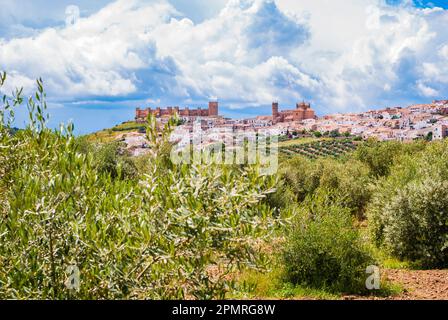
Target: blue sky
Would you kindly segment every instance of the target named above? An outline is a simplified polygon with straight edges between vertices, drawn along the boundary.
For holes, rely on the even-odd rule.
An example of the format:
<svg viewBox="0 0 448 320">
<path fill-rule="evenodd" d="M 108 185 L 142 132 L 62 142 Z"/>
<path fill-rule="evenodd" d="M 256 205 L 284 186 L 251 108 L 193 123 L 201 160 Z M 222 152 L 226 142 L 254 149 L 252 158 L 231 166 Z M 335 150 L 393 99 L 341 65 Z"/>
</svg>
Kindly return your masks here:
<svg viewBox="0 0 448 320">
<path fill-rule="evenodd" d="M 238 118 L 268 113 L 270 103 L 277 99 L 284 108 L 304 99 L 310 101 L 319 114 L 357 111 L 388 106 L 404 105 L 448 98 L 448 36 L 445 31 L 448 21 L 448 1 L 372 0 L 220 0 L 209 1 L 193 0 L 104 0 L 90 1 L 0 0 L 0 69 L 9 72 L 9 85 L 3 89 L 7 94 L 14 86 L 23 86 L 27 94 L 31 94 L 36 78 L 43 77 L 47 91 L 53 126 L 72 120 L 78 133 L 92 132 L 131 119 L 136 107 L 173 105 L 186 106 L 205 106 L 209 99 L 219 99 L 222 114 Z M 79 18 L 67 24 L 67 17 L 76 17 L 76 11 L 66 9 L 71 5 L 79 9 Z M 26 112 L 20 111 L 17 118 L 18 126 L 26 121 Z"/>
<path fill-rule="evenodd" d="M 448 7 L 448 2 L 445 0 L 413 0 L 411 3 L 417 7 L 422 8 L 430 8 L 439 7 L 447 9 Z M 395 5 L 405 4 L 410 1 L 404 0 L 388 0 L 386 1 L 388 4 Z"/>
</svg>

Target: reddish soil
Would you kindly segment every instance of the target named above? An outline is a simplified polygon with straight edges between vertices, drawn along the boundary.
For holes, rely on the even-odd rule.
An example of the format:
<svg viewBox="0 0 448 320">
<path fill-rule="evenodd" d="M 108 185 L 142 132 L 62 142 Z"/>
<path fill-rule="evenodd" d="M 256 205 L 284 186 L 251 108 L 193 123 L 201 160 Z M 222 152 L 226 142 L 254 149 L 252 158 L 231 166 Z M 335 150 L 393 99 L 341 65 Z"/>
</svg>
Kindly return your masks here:
<svg viewBox="0 0 448 320">
<path fill-rule="evenodd" d="M 399 284 L 403 286 L 404 290 L 400 295 L 388 298 L 390 299 L 407 300 L 448 300 L 448 270 L 385 270 L 383 276 L 391 282 Z"/>
<path fill-rule="evenodd" d="M 348 300 L 367 300 L 371 299 L 378 300 L 448 300 L 448 270 L 403 270 L 387 269 L 382 271 L 381 277 L 383 281 L 385 280 L 390 283 L 398 284 L 404 289 L 401 293 L 397 295 L 386 297 L 374 297 L 344 296 L 343 299 Z"/>
</svg>

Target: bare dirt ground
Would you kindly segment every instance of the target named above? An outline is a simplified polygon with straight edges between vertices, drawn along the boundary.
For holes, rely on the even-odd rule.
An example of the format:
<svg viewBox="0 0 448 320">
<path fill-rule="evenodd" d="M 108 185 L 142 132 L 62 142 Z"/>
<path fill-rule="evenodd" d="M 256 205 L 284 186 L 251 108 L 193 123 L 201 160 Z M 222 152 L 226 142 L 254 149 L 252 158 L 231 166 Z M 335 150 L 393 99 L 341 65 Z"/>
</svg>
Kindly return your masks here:
<svg viewBox="0 0 448 320">
<path fill-rule="evenodd" d="M 448 300 L 448 270 L 403 270 L 388 269 L 383 270 L 382 279 L 386 279 L 390 283 L 398 284 L 402 286 L 404 290 L 398 295 L 382 298 L 375 297 L 370 299 L 401 300 Z M 365 299 L 369 299 L 367 297 L 345 296 L 344 299 L 348 300 Z"/>
<path fill-rule="evenodd" d="M 448 300 L 448 270 L 385 270 L 384 275 L 390 282 L 401 284 L 405 290 L 399 295 L 391 298 L 392 299 L 406 300 L 410 299 L 415 300 Z"/>
</svg>

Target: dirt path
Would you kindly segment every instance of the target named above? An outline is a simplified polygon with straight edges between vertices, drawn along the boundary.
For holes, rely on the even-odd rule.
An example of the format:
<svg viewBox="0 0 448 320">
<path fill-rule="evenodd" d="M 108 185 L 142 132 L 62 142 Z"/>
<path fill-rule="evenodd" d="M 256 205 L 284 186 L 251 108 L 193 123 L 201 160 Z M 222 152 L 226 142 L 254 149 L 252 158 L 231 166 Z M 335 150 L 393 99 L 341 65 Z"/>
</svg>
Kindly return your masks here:
<svg viewBox="0 0 448 320">
<path fill-rule="evenodd" d="M 404 292 L 398 296 L 390 297 L 390 299 L 405 300 L 411 299 L 414 300 L 448 300 L 448 270 L 385 270 L 383 276 L 391 282 L 401 284 L 404 288 Z"/>
</svg>

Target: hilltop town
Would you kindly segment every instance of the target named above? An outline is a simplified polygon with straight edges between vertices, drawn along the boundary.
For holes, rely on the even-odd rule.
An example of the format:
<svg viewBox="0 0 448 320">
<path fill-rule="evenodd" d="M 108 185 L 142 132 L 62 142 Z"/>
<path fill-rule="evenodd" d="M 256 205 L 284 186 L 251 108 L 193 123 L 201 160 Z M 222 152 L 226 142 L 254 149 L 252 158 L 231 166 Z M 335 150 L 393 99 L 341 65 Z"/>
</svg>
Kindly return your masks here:
<svg viewBox="0 0 448 320">
<path fill-rule="evenodd" d="M 113 137 L 105 131 L 97 133 L 91 138 L 100 140 L 103 133 L 109 139 L 118 139 L 124 141 L 132 154 L 137 155 L 146 153 L 147 145 L 144 128 L 148 114 L 152 114 L 160 124 L 164 124 L 175 114 L 181 122 L 172 135 L 172 140 L 180 148 L 189 144 L 193 138 L 195 128 L 201 127 L 201 146 L 211 145 L 218 141 L 226 141 L 232 134 L 244 132 L 247 136 L 253 135 L 261 131 L 269 131 L 270 135 L 277 135 L 286 140 L 301 137 L 350 137 L 355 139 L 364 140 L 374 138 L 379 141 L 393 141 L 409 142 L 420 139 L 433 140 L 441 140 L 448 136 L 448 100 L 438 100 L 427 104 L 418 104 L 405 107 L 393 107 L 356 113 L 334 114 L 318 117 L 312 107 L 310 103 L 301 102 L 292 108 L 285 107 L 281 110 L 278 102 L 272 102 L 272 114 L 268 116 L 261 115 L 253 118 L 241 119 L 231 119 L 223 117 L 219 112 L 219 104 L 216 100 L 209 103 L 207 108 L 183 108 L 177 107 L 136 109 L 134 121 L 124 123 L 108 130 L 114 132 Z"/>
<path fill-rule="evenodd" d="M 221 129 L 236 131 L 255 132 L 268 129 L 275 134 L 284 135 L 293 132 L 318 132 L 322 134 L 330 132 L 361 137 L 365 139 L 373 137 L 381 141 L 393 140 L 404 141 L 410 141 L 421 138 L 426 138 L 431 140 L 444 139 L 448 134 L 448 99 L 427 104 L 412 105 L 406 108 L 398 107 L 393 107 L 380 110 L 374 110 L 358 113 L 351 113 L 327 115 L 318 118 L 310 104 L 305 102 L 297 103 L 294 109 L 279 111 L 279 102 L 272 103 L 272 115 L 238 120 L 225 118 L 219 115 L 218 101 L 210 102 L 207 109 L 182 109 L 174 107 L 141 110 L 137 108 L 135 121 L 144 122 L 148 114 L 152 113 L 159 121 L 164 122 L 176 113 L 183 122 L 181 130 L 192 132 L 194 122 L 200 122 L 203 131 Z"/>
</svg>

